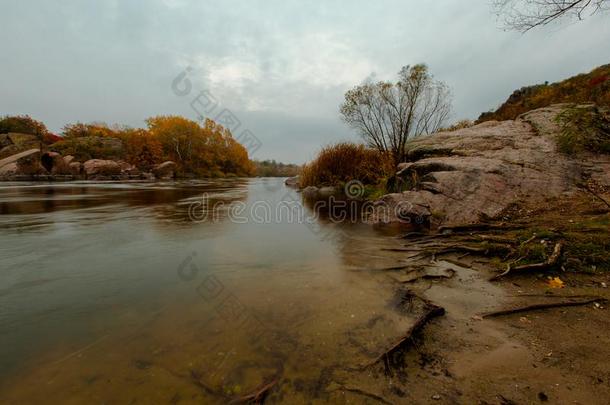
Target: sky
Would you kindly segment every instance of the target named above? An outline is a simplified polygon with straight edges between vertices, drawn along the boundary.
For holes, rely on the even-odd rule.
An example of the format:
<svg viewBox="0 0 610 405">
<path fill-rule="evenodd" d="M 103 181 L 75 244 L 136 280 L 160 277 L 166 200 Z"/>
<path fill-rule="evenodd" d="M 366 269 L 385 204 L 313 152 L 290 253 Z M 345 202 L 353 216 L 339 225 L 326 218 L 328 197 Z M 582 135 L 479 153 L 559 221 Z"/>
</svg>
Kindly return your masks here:
<svg viewBox="0 0 610 405">
<path fill-rule="evenodd" d="M 143 128 L 146 118 L 158 115 L 180 115 L 197 120 L 197 110 L 213 119 L 231 114 L 234 135 L 248 134 L 261 142 L 251 157 L 303 164 L 314 157 L 322 146 L 339 141 L 359 141 L 358 134 L 341 122 L 338 111 L 346 90 L 370 78 L 393 81 L 402 66 L 425 62 L 436 79 L 446 82 L 453 92 L 452 121 L 477 118 L 481 112 L 496 108 L 516 89 L 526 85 L 557 81 L 610 62 L 610 15 L 596 15 L 578 23 L 568 22 L 538 29 L 525 34 L 503 30 L 487 0 L 318 1 L 264 0 L 220 1 L 192 0 L 79 0 L 46 1 L 0 0 L 0 115 L 28 114 L 58 133 L 67 122 L 107 122 Z"/>
</svg>

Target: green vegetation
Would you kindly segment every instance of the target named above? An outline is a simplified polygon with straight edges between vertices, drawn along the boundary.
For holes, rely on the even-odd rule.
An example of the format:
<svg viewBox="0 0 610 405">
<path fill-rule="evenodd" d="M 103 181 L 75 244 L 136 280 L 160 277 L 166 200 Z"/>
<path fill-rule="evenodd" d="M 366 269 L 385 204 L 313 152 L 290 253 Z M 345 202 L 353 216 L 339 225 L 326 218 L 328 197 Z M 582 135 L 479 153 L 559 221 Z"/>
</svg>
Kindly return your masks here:
<svg viewBox="0 0 610 405">
<path fill-rule="evenodd" d="M 90 159 L 106 159 L 113 160 L 124 159 L 126 155 L 124 146 L 121 140 L 113 137 L 91 136 L 77 138 L 68 138 L 51 145 L 49 149 L 59 153 L 64 156 L 70 155 L 74 156 L 77 161 L 83 162 Z"/>
<path fill-rule="evenodd" d="M 314 161 L 304 166 L 301 175 L 300 183 L 301 187 L 314 186 L 339 186 L 353 180 L 359 181 L 365 185 L 371 186 L 368 191 L 373 194 L 377 188 L 384 188 L 385 180 L 394 172 L 394 166 L 391 154 L 382 152 L 353 143 L 340 143 L 323 148 Z"/>
<path fill-rule="evenodd" d="M 300 166 L 293 164 L 286 164 L 272 160 L 267 160 L 263 161 L 254 161 L 255 169 L 255 175 L 258 177 L 292 177 L 298 175 L 300 171 Z"/>
<path fill-rule="evenodd" d="M 595 69 L 587 74 L 582 74 L 554 84 L 544 84 L 527 87 L 515 91 L 504 104 L 495 111 L 481 114 L 477 123 L 492 120 L 500 121 L 514 119 L 526 112 L 558 103 L 584 103 L 591 102 L 603 107 L 610 107 L 610 65 L 605 65 Z"/>
<path fill-rule="evenodd" d="M 559 150 L 564 153 L 572 154 L 585 151 L 610 154 L 610 114 L 608 110 L 604 110 L 592 105 L 585 105 L 567 109 L 556 118 L 561 127 L 561 131 L 557 138 Z"/>
<path fill-rule="evenodd" d="M 27 115 L 23 115 L 19 116 L 5 116 L 0 119 L 0 134 L 9 133 L 19 133 L 39 136 L 43 136 L 49 132 L 44 123 L 33 119 Z"/>
<path fill-rule="evenodd" d="M 469 128 L 475 125 L 475 123 L 471 120 L 467 119 L 463 119 L 463 120 L 458 121 L 451 125 L 445 128 L 441 128 L 437 131 L 440 132 L 451 132 L 467 128 Z"/>
</svg>

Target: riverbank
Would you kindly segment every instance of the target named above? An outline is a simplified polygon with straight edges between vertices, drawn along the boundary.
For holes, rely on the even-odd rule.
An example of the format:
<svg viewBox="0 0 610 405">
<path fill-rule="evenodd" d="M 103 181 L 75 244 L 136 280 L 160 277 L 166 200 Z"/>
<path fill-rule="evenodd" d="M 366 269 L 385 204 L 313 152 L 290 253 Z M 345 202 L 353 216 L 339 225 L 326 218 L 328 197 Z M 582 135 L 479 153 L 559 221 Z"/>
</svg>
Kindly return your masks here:
<svg viewBox="0 0 610 405">
<path fill-rule="evenodd" d="M 610 395 L 610 368 L 598 359 L 610 356 L 610 340 L 605 332 L 610 329 L 606 309 L 610 293 L 610 159 L 602 146 L 608 142 L 606 128 L 576 127 L 562 118 L 599 114 L 592 105 L 563 104 L 532 111 L 513 121 L 490 122 L 413 141 L 408 145 L 410 160 L 400 165 L 392 183 L 397 192 L 370 203 L 371 211 L 366 221 L 375 226 L 394 223 L 410 227 L 393 248 L 387 248 L 381 253 L 394 263 L 370 271 L 385 274 L 395 285 L 394 307 L 412 319 L 412 326 L 384 350 L 378 350 L 371 361 L 342 374 L 335 386 L 345 400 L 359 399 L 387 403 L 413 402 L 466 403 L 604 403 Z M 303 190 L 304 197 L 327 198 L 329 194 L 341 194 L 342 186 L 331 190 L 328 184 L 318 188 L 310 187 Z"/>
</svg>

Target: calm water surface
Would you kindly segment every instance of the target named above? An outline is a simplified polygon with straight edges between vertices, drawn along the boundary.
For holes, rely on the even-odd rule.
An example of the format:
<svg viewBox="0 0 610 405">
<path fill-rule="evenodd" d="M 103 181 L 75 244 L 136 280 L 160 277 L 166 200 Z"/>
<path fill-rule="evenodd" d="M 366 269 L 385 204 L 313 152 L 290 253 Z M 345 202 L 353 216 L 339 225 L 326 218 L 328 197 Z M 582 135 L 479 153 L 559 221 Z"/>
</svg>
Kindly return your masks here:
<svg viewBox="0 0 610 405">
<path fill-rule="evenodd" d="M 337 224 L 321 219 L 305 223 L 275 212 L 281 201 L 297 202 L 307 217 L 313 211 L 300 203 L 300 194 L 284 187 L 281 179 L 234 180 L 173 183 L 80 183 L 50 184 L 0 183 L 0 403 L 64 402 L 135 403 L 221 403 L 245 395 L 271 380 L 279 381 L 268 402 L 308 403 L 327 400 L 338 373 L 371 359 L 405 330 L 407 320 L 391 308 L 393 288 L 387 277 L 369 270 L 389 263 L 380 250 L 396 243 L 387 233 L 361 224 Z M 209 210 L 206 220 L 193 221 L 193 208 Z M 243 207 L 237 220 L 229 207 Z M 200 203 L 204 194 L 208 199 L 206 205 Z"/>
</svg>

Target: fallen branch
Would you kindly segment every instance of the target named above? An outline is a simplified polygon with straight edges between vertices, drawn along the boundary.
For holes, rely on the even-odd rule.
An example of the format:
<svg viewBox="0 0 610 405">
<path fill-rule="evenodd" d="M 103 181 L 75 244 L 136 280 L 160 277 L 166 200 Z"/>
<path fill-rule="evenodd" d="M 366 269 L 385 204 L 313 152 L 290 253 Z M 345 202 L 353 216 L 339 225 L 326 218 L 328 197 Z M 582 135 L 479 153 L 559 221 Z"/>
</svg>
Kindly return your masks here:
<svg viewBox="0 0 610 405">
<path fill-rule="evenodd" d="M 537 310 L 561 307 L 581 306 L 596 302 L 606 302 L 607 300 L 602 297 L 595 297 L 590 299 L 577 301 L 573 300 L 563 301 L 559 302 L 547 303 L 536 304 L 520 307 L 489 312 L 479 315 L 483 318 L 496 317 L 518 313 L 533 311 Z"/>
<path fill-rule="evenodd" d="M 230 402 L 231 404 L 246 403 L 262 404 L 264 402 L 270 391 L 274 386 L 278 384 L 280 378 L 276 378 L 268 383 L 264 384 L 259 387 L 252 393 L 238 398 Z"/>
<path fill-rule="evenodd" d="M 494 281 L 514 272 L 520 272 L 536 270 L 544 270 L 548 268 L 552 267 L 557 264 L 561 255 L 564 243 L 561 241 L 556 243 L 554 247 L 553 252 L 549 258 L 544 262 L 537 263 L 531 264 L 527 264 L 513 267 L 511 262 L 507 266 L 507 270 L 502 273 L 495 276 L 490 279 L 490 281 Z"/>
</svg>

